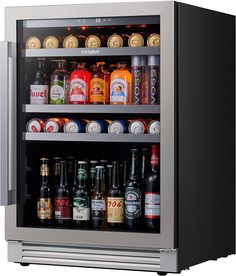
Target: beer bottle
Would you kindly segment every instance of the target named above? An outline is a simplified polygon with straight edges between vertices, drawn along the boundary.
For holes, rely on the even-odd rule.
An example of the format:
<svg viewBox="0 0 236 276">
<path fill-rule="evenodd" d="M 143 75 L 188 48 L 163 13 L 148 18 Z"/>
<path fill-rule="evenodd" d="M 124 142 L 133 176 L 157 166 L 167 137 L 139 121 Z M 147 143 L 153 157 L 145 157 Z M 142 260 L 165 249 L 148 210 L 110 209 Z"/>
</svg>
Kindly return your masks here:
<svg viewBox="0 0 236 276">
<path fill-rule="evenodd" d="M 116 228 L 118 228 L 122 226 L 124 222 L 124 196 L 120 185 L 119 164 L 118 162 L 114 161 L 113 163 L 112 184 L 108 192 L 107 205 L 107 218 L 108 226 Z"/>
<path fill-rule="evenodd" d="M 91 160 L 90 163 L 90 169 L 89 182 L 90 194 L 93 195 L 95 191 L 96 187 L 96 166 L 98 165 L 98 161 L 94 160 Z"/>
<path fill-rule="evenodd" d="M 100 160 L 100 165 L 103 166 L 104 174 L 104 182 L 102 184 L 102 191 L 104 194 L 105 195 L 107 194 L 108 188 L 108 178 L 107 167 L 108 161 L 107 159 L 104 159 Z"/>
<path fill-rule="evenodd" d="M 123 161 L 123 171 L 122 182 L 123 188 L 122 186 L 123 190 L 125 190 L 125 186 L 128 179 L 128 172 L 127 174 L 128 168 L 128 162 L 127 161 Z"/>
<path fill-rule="evenodd" d="M 41 186 L 37 203 L 37 217 L 41 225 L 50 225 L 52 221 L 52 211 L 53 213 L 52 206 L 52 196 L 51 189 L 49 183 L 49 159 L 47 158 L 41 158 L 40 161 L 41 165 L 40 166 Z"/>
<path fill-rule="evenodd" d="M 59 187 L 60 183 L 60 162 L 63 160 L 59 157 L 54 157 L 53 160 L 53 193 L 55 196 L 55 193 Z"/>
<path fill-rule="evenodd" d="M 60 183 L 58 188 L 56 192 L 54 203 L 55 209 L 55 220 L 56 224 L 61 225 L 69 225 L 71 220 L 71 205 L 69 193 L 69 190 L 67 182 L 67 165 L 66 161 L 61 161 L 60 164 Z"/>
<path fill-rule="evenodd" d="M 141 180 L 139 176 L 138 165 L 138 149 L 133 149 L 131 150 L 132 156 L 132 160 L 130 174 L 129 179 L 126 183 L 125 190 L 125 222 L 128 229 L 137 229 L 140 227 L 141 223 L 142 208 L 141 191 Z"/>
<path fill-rule="evenodd" d="M 92 196 L 91 205 L 92 208 L 91 213 L 93 226 L 96 228 L 104 228 L 106 223 L 106 202 L 104 193 L 102 190 L 102 186 L 104 182 L 104 170 L 103 166 L 96 166 L 96 189 L 94 195 Z"/>
<path fill-rule="evenodd" d="M 141 164 L 141 178 L 142 182 L 141 189 L 143 192 L 145 180 L 148 170 L 148 153 L 149 149 L 148 148 L 144 148 L 142 149 L 141 150 L 142 155 Z"/>
<path fill-rule="evenodd" d="M 65 159 L 67 163 L 67 175 L 69 191 L 72 192 L 73 188 L 74 176 L 74 160 L 75 160 L 73 156 L 67 156 Z"/>
<path fill-rule="evenodd" d="M 74 160 L 74 172 L 73 187 L 72 192 L 74 192 L 77 186 L 77 180 L 78 166 L 77 167 L 78 161 L 76 160 Z"/>
<path fill-rule="evenodd" d="M 108 188 L 109 189 L 110 189 L 112 185 L 112 175 L 113 165 L 109 165 L 111 164 L 107 165 L 107 169 L 108 179 L 108 186 L 107 184 Z"/>
<path fill-rule="evenodd" d="M 145 222 L 146 227 L 150 230 L 156 231 L 160 231 L 160 184 L 159 163 L 159 147 L 156 145 L 152 145 L 151 167 L 151 170 L 145 179 L 145 210 L 144 214 Z"/>
<path fill-rule="evenodd" d="M 82 227 L 88 226 L 90 219 L 90 202 L 89 193 L 87 185 L 87 177 L 88 179 L 87 172 L 87 162 L 85 161 L 79 161 L 78 164 L 79 165 L 78 172 L 77 180 L 78 184 L 76 188 L 75 188 L 73 200 L 73 217 L 74 223 L 78 226 L 84 226 Z"/>
</svg>

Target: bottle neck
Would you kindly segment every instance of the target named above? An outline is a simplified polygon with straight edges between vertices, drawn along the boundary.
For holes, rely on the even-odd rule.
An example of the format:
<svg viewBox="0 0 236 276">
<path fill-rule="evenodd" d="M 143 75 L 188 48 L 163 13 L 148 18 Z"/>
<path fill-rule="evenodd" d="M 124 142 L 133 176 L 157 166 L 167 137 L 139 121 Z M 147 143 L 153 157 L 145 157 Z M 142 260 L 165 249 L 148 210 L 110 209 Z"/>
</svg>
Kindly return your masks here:
<svg viewBox="0 0 236 276">
<path fill-rule="evenodd" d="M 142 161 L 141 174 L 141 178 L 144 179 L 145 179 L 147 171 L 147 150 L 143 150 L 142 157 Z"/>
<path fill-rule="evenodd" d="M 77 174 L 78 172 L 77 167 L 77 163 L 75 160 L 74 167 L 74 182 L 73 183 L 74 187 L 77 187 Z"/>
<path fill-rule="evenodd" d="M 133 151 L 132 154 L 131 168 L 130 173 L 130 179 L 138 178 L 138 153 L 137 151 Z"/>
<path fill-rule="evenodd" d="M 104 181 L 104 176 L 103 169 L 97 169 L 96 176 L 96 193 L 101 193 L 101 188 Z"/>
<path fill-rule="evenodd" d="M 113 163 L 113 167 L 112 180 L 112 188 L 115 189 L 119 188 L 120 184 L 119 173 L 119 164 L 117 163 Z"/>
<path fill-rule="evenodd" d="M 60 176 L 60 188 L 68 187 L 67 186 L 67 170 L 66 163 L 62 162 L 61 161 Z"/>
<path fill-rule="evenodd" d="M 41 177 L 42 187 L 47 187 L 49 182 L 49 176 L 48 175 L 44 175 L 42 176 Z"/>
<path fill-rule="evenodd" d="M 87 178 L 87 174 L 86 165 L 81 165 L 83 166 L 79 166 L 78 173 L 78 187 L 81 188 L 86 188 Z"/>
</svg>

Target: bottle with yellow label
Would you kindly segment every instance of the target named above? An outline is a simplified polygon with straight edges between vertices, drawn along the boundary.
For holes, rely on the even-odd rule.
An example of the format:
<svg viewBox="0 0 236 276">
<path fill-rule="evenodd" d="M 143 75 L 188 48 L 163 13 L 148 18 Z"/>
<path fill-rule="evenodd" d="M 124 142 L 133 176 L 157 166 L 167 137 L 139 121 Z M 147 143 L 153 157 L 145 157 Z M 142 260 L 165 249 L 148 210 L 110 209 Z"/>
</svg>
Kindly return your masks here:
<svg viewBox="0 0 236 276">
<path fill-rule="evenodd" d="M 132 89 L 131 91 L 132 85 L 132 76 L 128 69 L 127 71 L 126 64 L 124 63 L 118 63 L 117 66 L 116 70 L 113 71 L 111 75 L 110 90 L 110 104 L 121 104 L 119 105 L 127 104 L 131 104 L 131 97 Z"/>
<path fill-rule="evenodd" d="M 93 104 L 107 104 L 109 101 L 109 90 L 110 78 L 110 74 L 105 70 L 104 69 L 104 62 L 97 62 L 95 68 L 94 66 L 94 71 L 91 77 L 90 86 L 90 103 Z"/>
</svg>

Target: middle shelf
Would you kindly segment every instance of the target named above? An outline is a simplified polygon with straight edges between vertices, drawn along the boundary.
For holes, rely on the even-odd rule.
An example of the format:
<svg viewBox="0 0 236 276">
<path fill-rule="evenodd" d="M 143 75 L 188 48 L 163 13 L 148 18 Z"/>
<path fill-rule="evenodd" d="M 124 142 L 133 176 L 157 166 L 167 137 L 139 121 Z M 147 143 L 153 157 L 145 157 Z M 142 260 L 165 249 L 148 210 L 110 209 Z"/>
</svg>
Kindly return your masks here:
<svg viewBox="0 0 236 276">
<path fill-rule="evenodd" d="M 23 135 L 23 140 L 30 141 L 63 141 L 86 142 L 108 142 L 141 143 L 159 143 L 160 141 L 160 135 L 142 134 L 136 134 L 138 135 L 132 134 L 98 134 L 76 133 L 36 133 L 24 132 Z"/>
</svg>

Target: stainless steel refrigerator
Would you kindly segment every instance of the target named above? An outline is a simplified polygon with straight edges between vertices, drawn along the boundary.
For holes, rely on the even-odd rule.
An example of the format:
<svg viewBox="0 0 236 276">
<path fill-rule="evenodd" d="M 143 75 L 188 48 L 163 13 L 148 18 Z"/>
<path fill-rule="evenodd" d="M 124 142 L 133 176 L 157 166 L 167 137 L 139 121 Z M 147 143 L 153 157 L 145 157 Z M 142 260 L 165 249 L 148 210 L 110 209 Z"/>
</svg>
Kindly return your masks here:
<svg viewBox="0 0 236 276">
<path fill-rule="evenodd" d="M 8 261 L 23 264 L 45 264 L 150 271 L 154 271 L 161 275 L 170 272 L 179 272 L 201 262 L 226 256 L 235 253 L 235 16 L 228 15 L 176 2 L 149 2 L 26 7 L 8 7 L 5 12 L 5 41 L 0 43 L 1 135 L 0 195 L 1 205 L 5 205 L 6 240 L 8 244 Z M 120 230 L 102 229 L 51 226 L 42 228 L 36 221 L 36 199 L 40 185 L 39 158 L 72 155 L 82 159 L 105 158 L 130 160 L 130 148 L 150 147 L 151 144 L 158 144 L 160 148 L 160 188 L 161 200 L 160 231 L 152 232 L 142 229 L 129 231 L 125 228 Z M 37 58 L 45 58 L 48 65 L 53 60 L 62 58 L 68 61 L 84 61 L 90 64 L 101 61 L 111 64 L 124 60 L 129 68 L 133 56 L 158 56 L 160 71 L 160 103 L 155 105 L 148 104 L 128 105 L 84 105 L 52 104 L 36 105 L 30 104 L 29 86 L 37 68 Z M 156 119 L 161 121 L 160 134 L 107 134 L 26 132 L 27 121 L 33 118 L 43 119 L 52 117 L 94 119 Z M 84 42 L 76 48 L 63 48 L 62 40 L 69 34 L 86 38 L 90 35 L 96 35 L 101 38 L 101 46 L 96 48 L 86 48 Z M 123 47 L 107 47 L 107 39 L 113 34 L 121 35 L 124 41 Z M 48 36 L 57 36 L 59 43 L 58 48 L 44 48 L 43 41 Z M 39 37 L 40 47 L 28 47 L 26 41 L 31 36 Z M 148 39 L 151 34 L 160 34 L 160 41 L 153 45 L 148 45 Z M 142 35 L 132 46 L 128 41 L 134 32 Z"/>
</svg>

